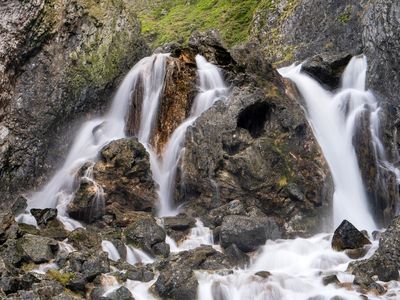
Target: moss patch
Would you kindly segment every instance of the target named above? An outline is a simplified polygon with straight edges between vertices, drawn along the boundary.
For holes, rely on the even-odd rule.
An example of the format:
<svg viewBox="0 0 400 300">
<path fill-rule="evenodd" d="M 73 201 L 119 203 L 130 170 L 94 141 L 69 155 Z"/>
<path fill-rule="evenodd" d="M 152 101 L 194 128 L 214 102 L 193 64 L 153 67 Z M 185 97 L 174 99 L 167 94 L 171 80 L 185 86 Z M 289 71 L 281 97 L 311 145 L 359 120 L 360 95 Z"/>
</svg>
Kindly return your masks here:
<svg viewBox="0 0 400 300">
<path fill-rule="evenodd" d="M 46 274 L 51 278 L 61 283 L 61 284 L 65 286 L 69 281 L 75 278 L 75 273 L 71 272 L 61 273 L 60 271 L 53 269 L 52 269 L 48 271 L 47 272 Z"/>
<path fill-rule="evenodd" d="M 182 40 L 186 41 L 191 34 L 197 30 L 218 29 L 229 47 L 247 40 L 249 36 L 249 26 L 252 20 L 254 12 L 260 1 L 258 0 L 188 0 L 146 1 L 146 4 L 139 0 L 135 0 L 138 16 L 142 23 L 142 31 L 153 46 L 156 47 L 167 42 Z"/>
</svg>

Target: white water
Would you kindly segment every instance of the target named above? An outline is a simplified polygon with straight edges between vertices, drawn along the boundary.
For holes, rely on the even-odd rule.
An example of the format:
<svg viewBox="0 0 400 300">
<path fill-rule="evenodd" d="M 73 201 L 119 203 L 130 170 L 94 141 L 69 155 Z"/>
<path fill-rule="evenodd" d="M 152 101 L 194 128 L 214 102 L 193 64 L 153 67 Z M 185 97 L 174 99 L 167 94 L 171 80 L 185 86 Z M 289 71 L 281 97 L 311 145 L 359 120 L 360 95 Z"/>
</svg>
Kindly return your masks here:
<svg viewBox="0 0 400 300">
<path fill-rule="evenodd" d="M 120 86 L 113 100 L 111 109 L 105 116 L 87 121 L 79 129 L 64 163 L 42 190 L 34 193 L 29 197 L 28 206 L 28 211 L 32 208 L 58 208 L 58 218 L 63 222 L 66 229 L 71 230 L 81 226 L 80 223 L 68 217 L 67 211 L 67 206 L 74 197 L 74 184 L 77 173 L 84 163 L 95 160 L 100 150 L 111 141 L 125 137 L 125 132 L 126 116 L 130 103 L 132 90 L 137 84 L 141 80 L 146 83 L 144 96 L 152 100 L 163 86 L 158 86 L 160 79 L 163 83 L 167 55 L 163 54 L 148 57 L 143 59 L 135 65 L 127 75 Z M 32 218 L 25 215 L 19 217 L 19 220 L 32 223 Z M 151 123 L 153 119 L 149 118 L 143 121 L 144 124 Z M 151 102 L 147 102 L 143 105 L 152 104 Z M 148 110 L 156 110 L 156 107 Z M 142 135 L 138 135 L 143 139 Z"/>
<path fill-rule="evenodd" d="M 108 257 L 110 260 L 117 261 L 121 258 L 118 251 L 112 242 L 104 240 L 101 244 L 102 248 L 102 250 L 108 254 Z"/>
<path fill-rule="evenodd" d="M 333 204 L 334 220 L 335 228 L 346 218 L 358 228 L 372 230 L 376 227 L 368 207 L 366 194 L 352 141 L 356 128 L 357 117 L 366 109 L 374 112 L 378 110 L 378 104 L 372 93 L 365 89 L 365 83 L 367 64 L 365 56 L 352 58 L 342 77 L 342 88 L 333 93 L 324 89 L 319 83 L 307 75 L 301 72 L 301 65 L 284 68 L 279 70 L 282 75 L 292 80 L 296 85 L 305 101 L 309 120 L 329 166 L 333 177 L 335 188 Z"/>
<path fill-rule="evenodd" d="M 355 277 L 344 272 L 351 260 L 344 253 L 333 251 L 331 247 L 331 234 L 320 234 L 308 239 L 301 239 L 268 241 L 252 261 L 249 268 L 245 270 L 238 270 L 228 276 L 210 272 L 197 272 L 196 275 L 199 281 L 198 300 L 295 300 L 305 300 L 315 296 L 320 296 L 319 300 L 329 300 L 335 296 L 341 296 L 348 300 L 359 300 L 359 293 L 337 288 L 333 285 L 323 286 L 322 277 L 326 275 L 336 274 L 341 283 L 351 283 Z M 254 274 L 260 271 L 268 271 L 272 274 L 266 279 Z M 365 257 L 371 256 L 379 245 L 375 241 Z M 369 295 L 369 299 L 375 299 Z"/>
<path fill-rule="evenodd" d="M 190 232 L 187 236 L 184 241 L 183 241 L 178 244 L 171 238 L 167 235 L 166 241 L 170 246 L 170 251 L 174 253 L 189 250 L 194 249 L 203 245 L 213 245 L 214 249 L 221 250 L 220 246 L 214 244 L 213 239 L 213 235 L 212 230 L 204 225 L 199 219 L 196 219 L 195 227 L 191 228 Z"/>
<path fill-rule="evenodd" d="M 147 149 L 150 154 L 153 177 L 159 186 L 159 193 L 160 204 L 158 210 L 158 216 L 176 215 L 177 212 L 174 206 L 173 195 L 176 173 L 183 144 L 186 131 L 189 126 L 191 126 L 200 115 L 214 104 L 217 100 L 222 99 L 227 96 L 229 90 L 225 85 L 220 72 L 217 67 L 207 62 L 204 57 L 197 55 L 196 60 L 198 71 L 199 81 L 198 85 L 199 93 L 194 100 L 192 109 L 189 117 L 175 129 L 167 143 L 164 151 L 160 158 L 156 155 L 149 145 L 147 145 Z M 140 131 L 144 138 L 140 141 L 145 145 L 148 144 L 148 138 L 150 135 L 150 130 L 155 125 L 149 125 L 147 123 L 141 124 Z M 142 120 L 145 116 L 153 116 L 153 105 L 142 106 Z M 143 101 L 154 101 L 154 99 L 148 99 L 144 98 Z M 151 117 L 152 123 L 155 119 Z M 158 107 L 159 104 L 153 104 Z"/>
</svg>

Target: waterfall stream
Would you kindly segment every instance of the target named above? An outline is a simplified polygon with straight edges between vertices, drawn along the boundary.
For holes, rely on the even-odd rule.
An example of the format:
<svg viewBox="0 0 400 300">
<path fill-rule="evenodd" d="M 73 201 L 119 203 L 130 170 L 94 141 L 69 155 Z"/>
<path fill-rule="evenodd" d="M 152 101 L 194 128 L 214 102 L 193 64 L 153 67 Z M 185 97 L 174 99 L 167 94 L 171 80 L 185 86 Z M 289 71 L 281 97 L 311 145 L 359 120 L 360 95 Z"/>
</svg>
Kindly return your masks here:
<svg viewBox="0 0 400 300">
<path fill-rule="evenodd" d="M 371 230 L 376 228 L 371 214 L 368 208 L 367 199 L 353 143 L 353 138 L 356 128 L 357 117 L 365 110 L 376 112 L 379 108 L 376 100 L 371 92 L 365 90 L 365 83 L 367 66 L 366 57 L 353 57 L 342 76 L 342 87 L 336 92 L 327 91 L 315 80 L 301 72 L 301 65 L 284 68 L 280 69 L 280 73 L 294 82 L 304 99 L 309 121 L 330 168 L 333 177 L 335 188 L 333 204 L 334 222 L 336 228 L 345 218 L 353 223 L 356 227 Z"/>
<path fill-rule="evenodd" d="M 193 124 L 199 116 L 218 100 L 227 98 L 229 91 L 217 67 L 207 62 L 204 57 L 197 55 L 198 88 L 199 92 L 194 101 L 189 117 L 180 124 L 171 135 L 161 155 L 155 153 L 151 144 L 151 136 L 157 120 L 164 85 L 167 54 L 158 54 L 141 60 L 126 76 L 115 96 L 109 113 L 102 117 L 87 121 L 80 128 L 64 163 L 43 189 L 29 196 L 28 208 L 58 208 L 59 217 L 68 231 L 83 225 L 67 216 L 67 206 L 74 196 L 74 183 L 77 172 L 88 161 L 93 163 L 101 149 L 113 140 L 125 137 L 125 126 L 132 94 L 139 81 L 143 83 L 141 114 L 137 137 L 150 154 L 150 162 L 154 180 L 159 186 L 158 217 L 178 214 L 173 197 L 176 174 L 187 128 Z M 384 150 L 379 138 L 379 106 L 372 93 L 366 90 L 365 83 L 367 64 L 365 56 L 353 58 L 343 74 L 342 87 L 336 92 L 327 91 L 316 81 L 301 71 L 301 65 L 294 65 L 279 70 L 282 75 L 295 83 L 304 99 L 309 120 L 332 173 L 335 187 L 334 200 L 334 222 L 337 226 L 343 219 L 347 219 L 360 228 L 371 230 L 376 228 L 367 204 L 367 199 L 352 141 L 358 115 L 366 109 L 370 111 L 371 134 L 377 153 L 384 159 Z M 353 277 L 345 272 L 350 259 L 343 253 L 333 251 L 330 244 L 331 234 L 321 234 L 308 239 L 267 241 L 266 245 L 253 254 L 249 268 L 235 270 L 227 275 L 198 271 L 196 275 L 199 282 L 198 293 L 199 300 L 227 300 L 244 299 L 248 300 L 309 299 L 330 299 L 335 296 L 341 296 L 347 299 L 359 299 L 358 292 L 322 285 L 321 277 L 325 275 L 336 274 L 343 285 L 352 283 Z M 213 243 L 211 231 L 198 220 L 185 242 L 178 246 L 167 236 L 172 252 L 177 252 Z M 125 285 L 139 299 L 155 299 L 149 292 L 150 287 L 155 281 L 140 283 L 128 280 Z M 142 251 L 126 246 L 128 263 L 152 263 L 153 259 Z M 110 241 L 102 241 L 102 247 L 111 260 L 119 260 L 120 256 L 115 246 Z M 112 275 L 104 275 L 104 285 L 108 290 L 106 294 L 121 286 Z M 19 222 L 35 223 L 31 215 L 27 212 L 18 218 Z M 268 279 L 254 274 L 260 271 L 272 272 Z M 365 257 L 370 256 L 378 248 L 375 241 Z M 395 169 L 393 165 L 383 163 L 386 167 Z M 89 168 L 86 178 L 92 180 Z"/>
</svg>

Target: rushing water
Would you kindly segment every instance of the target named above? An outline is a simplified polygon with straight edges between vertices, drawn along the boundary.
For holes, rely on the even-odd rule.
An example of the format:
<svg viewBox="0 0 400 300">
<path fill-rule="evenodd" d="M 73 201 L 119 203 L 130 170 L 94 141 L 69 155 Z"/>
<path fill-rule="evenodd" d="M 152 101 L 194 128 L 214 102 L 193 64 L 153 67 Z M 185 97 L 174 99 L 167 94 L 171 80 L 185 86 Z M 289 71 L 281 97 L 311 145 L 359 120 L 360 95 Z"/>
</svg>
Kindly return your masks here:
<svg viewBox="0 0 400 300">
<path fill-rule="evenodd" d="M 165 79 L 165 65 L 169 55 L 161 54 L 143 59 L 129 72 L 115 95 L 110 112 L 104 116 L 85 122 L 79 130 L 65 162 L 44 188 L 30 196 L 29 208 L 59 208 L 59 218 L 69 231 L 82 225 L 78 222 L 69 218 L 66 211 L 68 203 L 74 198 L 74 183 L 77 172 L 87 161 L 94 162 L 101 148 L 113 140 L 125 137 L 126 116 L 134 88 L 142 87 L 141 118 L 137 136 L 150 154 L 150 161 L 154 179 L 159 185 L 159 216 L 173 215 L 177 213 L 173 203 L 173 193 L 176 174 L 187 128 L 193 124 L 198 117 L 220 99 L 225 99 L 229 92 L 217 67 L 209 63 L 200 54 L 196 58 L 199 93 L 196 97 L 189 117 L 180 124 L 172 134 L 162 153 L 158 155 L 153 150 L 150 141 L 158 116 Z M 365 56 L 353 58 L 343 74 L 342 87 L 336 92 L 328 92 L 318 82 L 301 72 L 301 64 L 280 69 L 280 73 L 294 82 L 304 98 L 309 121 L 328 163 L 334 179 L 335 188 L 334 201 L 334 217 L 336 226 L 344 219 L 348 219 L 359 228 L 372 230 L 376 227 L 368 209 L 366 195 L 352 142 L 358 117 L 365 109 L 370 112 L 370 128 L 376 154 L 382 166 L 394 172 L 400 173 L 395 167 L 387 162 L 383 146 L 379 139 L 379 106 L 375 98 L 365 87 L 367 63 Z M 325 275 L 336 274 L 343 285 L 350 285 L 354 277 L 344 272 L 350 260 L 344 253 L 332 251 L 330 243 L 331 234 L 320 234 L 308 239 L 267 241 L 266 245 L 252 255 L 249 267 L 224 273 L 198 271 L 196 275 L 199 281 L 198 296 L 200 300 L 276 300 L 285 299 L 289 300 L 330 299 L 335 296 L 341 296 L 347 299 L 360 299 L 358 293 L 352 290 L 338 289 L 333 285 L 323 286 L 321 278 Z M 213 244 L 211 231 L 198 220 L 186 240 L 178 245 L 170 238 L 166 237 L 172 252 L 193 249 L 203 244 Z M 146 283 L 129 280 L 124 284 L 137 299 L 155 299 L 148 290 L 155 280 Z M 149 255 L 130 246 L 126 246 L 126 261 L 133 265 L 139 262 L 145 264 L 155 262 Z M 101 275 L 105 296 L 121 286 L 113 275 Z M 112 261 L 122 259 L 115 246 L 110 241 L 102 241 L 102 247 Z M 104 208 L 103 190 L 98 186 L 97 209 Z M 34 218 L 28 213 L 20 216 L 19 221 L 36 224 Z M 90 166 L 84 175 L 85 179 L 94 182 Z M 36 271 L 42 272 L 58 266 L 46 264 Z M 255 274 L 260 271 L 268 271 L 272 274 L 266 278 Z M 365 257 L 371 256 L 377 246 L 376 240 Z M 68 252 L 75 251 L 64 242 L 61 248 Z M 393 283 L 393 291 L 400 288 Z M 213 245 L 220 252 L 220 247 Z"/>
<path fill-rule="evenodd" d="M 74 184 L 77 173 L 84 163 L 95 160 L 100 150 L 111 141 L 125 137 L 126 114 L 130 104 L 132 90 L 140 80 L 146 82 L 144 95 L 145 99 L 144 105 L 149 105 L 152 111 L 157 109 L 156 103 L 163 87 L 162 85 L 164 76 L 166 59 L 168 55 L 161 54 L 148 57 L 143 59 L 135 65 L 127 75 L 120 86 L 115 96 L 110 110 L 105 116 L 87 121 L 79 129 L 64 163 L 42 190 L 34 193 L 29 197 L 28 206 L 28 211 L 32 208 L 58 208 L 58 217 L 63 223 L 67 230 L 72 230 L 82 225 L 80 223 L 68 217 L 67 211 L 67 206 L 74 197 Z M 24 214 L 19 217 L 19 221 L 34 223 L 31 216 Z M 148 120 L 144 121 L 145 127 L 150 126 L 154 116 L 149 116 Z M 143 141 L 147 135 L 139 133 L 139 136 Z M 101 200 L 102 196 L 97 198 Z"/>
<path fill-rule="evenodd" d="M 151 158 L 152 170 L 154 179 L 159 185 L 159 193 L 160 205 L 158 211 L 159 216 L 175 215 L 177 213 L 173 203 L 173 195 L 176 173 L 183 144 L 186 131 L 189 126 L 191 126 L 200 115 L 214 104 L 214 102 L 227 96 L 228 90 L 217 67 L 207 62 L 204 57 L 197 55 L 196 60 L 198 71 L 199 81 L 198 86 L 199 92 L 194 100 L 190 116 L 179 125 L 172 134 L 166 145 L 165 149 L 160 158 L 148 147 Z M 142 116 L 149 115 L 149 112 L 143 109 Z M 148 137 L 149 133 L 143 133 Z"/>
<path fill-rule="evenodd" d="M 334 225 L 338 226 L 343 219 L 347 219 L 357 227 L 364 229 L 372 230 L 376 227 L 368 207 L 366 194 L 353 144 L 353 137 L 356 129 L 357 117 L 365 110 L 370 110 L 375 113 L 378 109 L 378 104 L 372 93 L 365 89 L 365 83 L 367 64 L 365 56 L 352 58 L 342 77 L 342 88 L 335 92 L 326 91 L 316 80 L 301 72 L 301 65 L 280 69 L 280 73 L 294 82 L 298 88 L 305 101 L 309 120 L 321 148 L 328 163 L 333 177 L 335 188 L 333 204 L 334 220 Z"/>
</svg>

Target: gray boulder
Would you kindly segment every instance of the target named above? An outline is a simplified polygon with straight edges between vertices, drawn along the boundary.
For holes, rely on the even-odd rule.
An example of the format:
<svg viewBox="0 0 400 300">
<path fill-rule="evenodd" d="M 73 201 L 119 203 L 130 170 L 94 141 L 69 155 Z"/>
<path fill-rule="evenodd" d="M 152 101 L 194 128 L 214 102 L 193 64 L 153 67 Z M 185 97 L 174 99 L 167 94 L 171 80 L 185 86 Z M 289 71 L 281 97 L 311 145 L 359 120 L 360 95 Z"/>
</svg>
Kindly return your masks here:
<svg viewBox="0 0 400 300">
<path fill-rule="evenodd" d="M 22 238 L 17 241 L 18 246 L 21 248 L 25 260 L 29 262 L 33 262 L 39 264 L 48 262 L 55 257 L 56 252 L 57 252 L 59 247 L 58 242 L 52 239 L 44 237 L 29 234 L 25 234 Z"/>
</svg>

